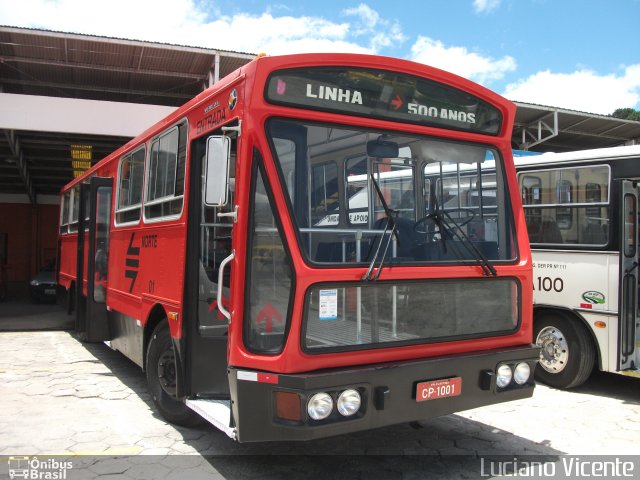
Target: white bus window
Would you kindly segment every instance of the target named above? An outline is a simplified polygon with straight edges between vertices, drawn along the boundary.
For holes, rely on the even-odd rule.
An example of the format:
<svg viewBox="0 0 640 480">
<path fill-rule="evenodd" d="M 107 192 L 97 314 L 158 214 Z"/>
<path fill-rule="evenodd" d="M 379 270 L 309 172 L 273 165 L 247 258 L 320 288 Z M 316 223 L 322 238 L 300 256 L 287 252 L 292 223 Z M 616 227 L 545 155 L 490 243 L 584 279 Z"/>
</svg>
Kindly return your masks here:
<svg viewBox="0 0 640 480">
<path fill-rule="evenodd" d="M 519 173 L 519 180 L 530 242 L 535 245 L 553 245 L 604 246 L 608 243 L 609 233 L 609 193 L 610 171 L 607 165 L 597 165 L 582 167 L 560 168 Z"/>
<path fill-rule="evenodd" d="M 340 220 L 338 178 L 337 167 L 335 163 L 328 163 L 312 166 L 310 197 L 311 224 L 318 227 L 338 225 Z"/>
</svg>

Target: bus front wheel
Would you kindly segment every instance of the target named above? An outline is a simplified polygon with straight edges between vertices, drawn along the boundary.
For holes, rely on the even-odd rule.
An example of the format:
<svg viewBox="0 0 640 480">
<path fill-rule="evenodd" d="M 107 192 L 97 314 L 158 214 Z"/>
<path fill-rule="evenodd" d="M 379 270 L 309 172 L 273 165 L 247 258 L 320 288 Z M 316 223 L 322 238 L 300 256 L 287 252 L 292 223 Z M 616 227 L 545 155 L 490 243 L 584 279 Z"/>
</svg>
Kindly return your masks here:
<svg viewBox="0 0 640 480">
<path fill-rule="evenodd" d="M 536 316 L 534 327 L 534 337 L 536 345 L 541 348 L 539 363 L 535 371 L 535 376 L 537 380 L 550 386 L 561 389 L 575 388 L 585 382 L 592 372 L 595 360 L 595 351 L 588 333 L 584 327 L 577 321 L 573 321 L 560 312 L 545 312 Z"/>
<path fill-rule="evenodd" d="M 190 409 L 176 397 L 176 372 L 175 353 L 167 322 L 163 321 L 156 326 L 149 342 L 146 358 L 146 376 L 149 389 L 156 407 L 162 417 L 171 423 L 188 427 L 197 425 L 202 422 L 202 418 Z"/>
</svg>

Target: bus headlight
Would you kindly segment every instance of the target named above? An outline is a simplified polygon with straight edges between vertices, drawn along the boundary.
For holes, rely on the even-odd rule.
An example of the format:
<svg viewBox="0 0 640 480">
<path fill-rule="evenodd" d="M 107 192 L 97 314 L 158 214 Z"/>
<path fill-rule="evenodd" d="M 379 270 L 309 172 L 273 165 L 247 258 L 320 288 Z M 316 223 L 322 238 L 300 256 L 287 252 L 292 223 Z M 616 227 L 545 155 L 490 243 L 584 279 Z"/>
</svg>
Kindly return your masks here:
<svg viewBox="0 0 640 480">
<path fill-rule="evenodd" d="M 511 381 L 513 375 L 512 370 L 510 366 L 506 364 L 503 364 L 498 367 L 497 371 L 496 380 L 496 385 L 500 388 L 504 388 L 508 386 Z"/>
<path fill-rule="evenodd" d="M 337 400 L 337 408 L 340 414 L 344 416 L 350 416 L 356 413 L 359 409 L 361 405 L 361 397 L 358 391 L 354 389 L 349 389 L 342 392 Z"/>
<path fill-rule="evenodd" d="M 330 395 L 324 392 L 320 392 L 312 396 L 308 402 L 307 407 L 307 411 L 310 417 L 315 420 L 322 420 L 328 417 L 331 413 L 333 409 L 333 401 Z"/>
<path fill-rule="evenodd" d="M 522 362 L 517 364 L 514 370 L 513 377 L 515 381 L 518 385 L 522 385 L 526 383 L 529 379 L 530 375 L 530 367 L 526 362 Z"/>
</svg>

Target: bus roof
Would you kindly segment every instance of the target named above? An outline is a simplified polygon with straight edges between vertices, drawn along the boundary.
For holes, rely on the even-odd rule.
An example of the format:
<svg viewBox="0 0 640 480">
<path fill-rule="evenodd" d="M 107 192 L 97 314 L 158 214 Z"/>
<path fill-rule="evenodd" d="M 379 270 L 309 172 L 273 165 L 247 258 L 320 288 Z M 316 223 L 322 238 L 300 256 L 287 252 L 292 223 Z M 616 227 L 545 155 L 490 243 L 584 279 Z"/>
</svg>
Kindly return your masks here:
<svg viewBox="0 0 640 480">
<path fill-rule="evenodd" d="M 559 153 L 545 153 L 540 155 L 532 156 L 518 157 L 514 158 L 516 167 L 521 167 L 561 163 L 585 161 L 585 162 L 634 157 L 640 157 L 640 145 L 633 145 L 587 150 L 583 150 Z"/>
<path fill-rule="evenodd" d="M 137 136 L 96 163 L 82 175 L 72 180 L 62 188 L 62 192 L 68 191 L 95 173 L 107 163 L 118 158 L 138 145 L 148 140 L 169 126 L 182 120 L 198 107 L 203 105 L 220 92 L 250 72 L 255 72 L 262 82 L 266 81 L 265 74 L 277 70 L 298 69 L 311 66 L 316 67 L 326 67 L 339 66 L 405 73 L 430 80 L 467 93 L 484 102 L 501 113 L 504 119 L 500 131 L 495 134 L 495 138 L 504 137 L 511 131 L 516 107 L 512 102 L 492 91 L 467 79 L 431 66 L 402 59 L 372 55 L 343 53 L 332 53 L 328 54 L 308 53 L 277 56 L 259 56 L 250 62 L 240 67 L 184 104 L 166 117 L 151 125 Z M 401 119 L 402 124 L 406 121 Z"/>
</svg>

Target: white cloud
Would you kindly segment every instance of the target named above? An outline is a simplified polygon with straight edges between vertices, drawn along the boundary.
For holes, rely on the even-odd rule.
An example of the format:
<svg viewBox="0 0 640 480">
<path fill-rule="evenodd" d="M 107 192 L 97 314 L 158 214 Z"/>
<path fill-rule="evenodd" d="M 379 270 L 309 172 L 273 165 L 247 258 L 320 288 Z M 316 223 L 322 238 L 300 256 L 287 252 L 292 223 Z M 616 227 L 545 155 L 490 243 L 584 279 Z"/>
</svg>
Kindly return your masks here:
<svg viewBox="0 0 640 480">
<path fill-rule="evenodd" d="M 501 0 L 474 0 L 473 3 L 474 10 L 478 13 L 487 13 L 499 7 Z"/>
<path fill-rule="evenodd" d="M 511 100 L 559 107 L 600 114 L 611 114 L 616 108 L 637 108 L 640 104 L 640 63 L 625 67 L 620 75 L 613 74 L 601 75 L 591 70 L 583 69 L 570 73 L 554 73 L 549 70 L 541 71 L 527 78 L 506 86 L 503 95 Z"/>
<path fill-rule="evenodd" d="M 411 48 L 411 58 L 415 61 L 436 67 L 462 76 L 483 84 L 487 84 L 503 78 L 507 72 L 515 71 L 517 65 L 515 59 L 509 55 L 496 59 L 473 52 L 464 47 L 454 46 L 446 46 L 441 42 L 421 35 Z"/>
<path fill-rule="evenodd" d="M 369 50 L 373 53 L 377 53 L 383 48 L 396 44 L 403 43 L 406 39 L 398 22 L 382 19 L 378 13 L 367 5 L 361 3 L 357 7 L 343 10 L 343 14 L 348 17 L 356 17 L 356 23 L 351 27 L 351 32 L 355 37 L 366 36 L 369 38 Z"/>
<path fill-rule="evenodd" d="M 0 24 L 56 30 L 78 33 L 215 48 L 257 53 L 264 52 L 272 55 L 290 53 L 328 51 L 362 53 L 379 53 L 380 49 L 405 39 L 397 22 L 382 20 L 377 12 L 365 4 L 349 10 L 345 20 L 336 22 L 320 17 L 305 16 L 297 17 L 273 13 L 283 8 L 270 8 L 259 14 L 240 13 L 223 16 L 218 8 L 200 0 L 112 0 L 108 2 L 84 0 L 22 0 L 18 2 L 0 2 Z"/>
</svg>

